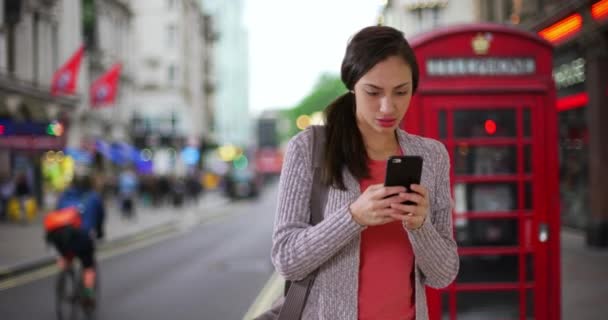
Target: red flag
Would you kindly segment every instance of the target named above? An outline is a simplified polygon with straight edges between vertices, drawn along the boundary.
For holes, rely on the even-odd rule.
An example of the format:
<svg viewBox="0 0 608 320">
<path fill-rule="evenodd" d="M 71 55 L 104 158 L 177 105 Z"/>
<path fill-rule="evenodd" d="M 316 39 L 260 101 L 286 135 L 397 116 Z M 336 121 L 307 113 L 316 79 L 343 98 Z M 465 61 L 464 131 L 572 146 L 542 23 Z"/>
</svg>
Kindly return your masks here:
<svg viewBox="0 0 608 320">
<path fill-rule="evenodd" d="M 102 75 L 96 80 L 92 83 L 90 90 L 90 95 L 91 103 L 92 107 L 98 107 L 107 106 L 113 104 L 115 100 L 118 88 L 119 77 L 120 77 L 121 64 L 117 63 L 110 68 L 106 73 Z"/>
<path fill-rule="evenodd" d="M 78 75 L 79 70 L 84 51 L 84 46 L 80 46 L 74 54 L 54 73 L 51 86 L 51 95 L 68 94 L 73 94 L 75 93 Z"/>
</svg>

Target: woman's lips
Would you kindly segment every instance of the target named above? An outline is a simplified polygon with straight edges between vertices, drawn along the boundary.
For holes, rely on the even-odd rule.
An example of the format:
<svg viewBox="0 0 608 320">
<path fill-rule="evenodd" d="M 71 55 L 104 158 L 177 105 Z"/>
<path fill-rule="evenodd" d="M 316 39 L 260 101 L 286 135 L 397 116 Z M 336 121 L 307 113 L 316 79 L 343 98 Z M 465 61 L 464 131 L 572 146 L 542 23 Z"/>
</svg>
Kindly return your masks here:
<svg viewBox="0 0 608 320">
<path fill-rule="evenodd" d="M 391 127 L 395 124 L 396 120 L 397 119 L 376 119 L 376 121 L 381 125 L 379 126 L 386 127 Z"/>
</svg>

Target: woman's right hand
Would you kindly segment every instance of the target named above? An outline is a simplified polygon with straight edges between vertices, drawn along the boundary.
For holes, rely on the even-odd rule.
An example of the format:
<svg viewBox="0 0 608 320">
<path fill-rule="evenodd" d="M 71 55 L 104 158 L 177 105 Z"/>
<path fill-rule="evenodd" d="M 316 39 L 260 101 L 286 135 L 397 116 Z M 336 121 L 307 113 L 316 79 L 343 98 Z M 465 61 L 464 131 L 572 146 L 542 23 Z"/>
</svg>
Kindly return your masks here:
<svg viewBox="0 0 608 320">
<path fill-rule="evenodd" d="M 406 188 L 399 186 L 386 187 L 382 184 L 370 185 L 349 207 L 352 217 L 359 225 L 366 226 L 373 226 L 385 224 L 389 222 L 396 221 L 390 214 L 399 214 L 398 210 L 391 208 L 391 203 L 401 203 L 406 201 L 405 196 Z"/>
</svg>

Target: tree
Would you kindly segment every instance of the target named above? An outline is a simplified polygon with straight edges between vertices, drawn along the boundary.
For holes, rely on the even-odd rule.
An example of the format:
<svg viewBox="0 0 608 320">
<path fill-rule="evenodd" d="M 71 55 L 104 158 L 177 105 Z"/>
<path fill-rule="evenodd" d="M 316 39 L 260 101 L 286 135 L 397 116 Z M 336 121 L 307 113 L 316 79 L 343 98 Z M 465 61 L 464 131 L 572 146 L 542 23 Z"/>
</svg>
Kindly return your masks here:
<svg viewBox="0 0 608 320">
<path fill-rule="evenodd" d="M 324 110 L 326 107 L 338 97 L 346 92 L 346 88 L 338 76 L 331 74 L 322 74 L 317 83 L 309 94 L 305 97 L 295 106 L 291 109 L 285 111 L 284 116 L 289 120 L 290 126 L 288 138 L 296 134 L 299 130 L 295 124 L 298 117 L 302 115 L 310 115 L 315 112 Z"/>
</svg>

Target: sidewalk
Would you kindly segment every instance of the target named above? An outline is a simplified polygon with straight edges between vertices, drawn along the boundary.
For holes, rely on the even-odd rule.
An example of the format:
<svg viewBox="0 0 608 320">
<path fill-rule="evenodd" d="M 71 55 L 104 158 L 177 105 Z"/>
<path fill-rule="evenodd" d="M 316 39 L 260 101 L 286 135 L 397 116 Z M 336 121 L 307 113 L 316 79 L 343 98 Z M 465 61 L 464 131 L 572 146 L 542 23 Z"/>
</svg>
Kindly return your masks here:
<svg viewBox="0 0 608 320">
<path fill-rule="evenodd" d="M 564 228 L 561 232 L 561 278 L 562 294 L 561 307 L 563 320 L 587 320 L 608 319 L 608 304 L 605 299 L 608 295 L 608 250 L 593 249 L 586 246 L 583 232 Z M 277 298 L 282 294 L 284 279 L 275 272 L 260 293 L 242 320 L 249 320 L 268 309 Z"/>
<path fill-rule="evenodd" d="M 561 237 L 562 279 L 562 319 L 566 320 L 570 319 L 585 320 L 606 319 L 608 314 L 608 305 L 605 300 L 608 295 L 608 249 L 601 250 L 589 248 L 585 244 L 583 232 L 566 229 L 562 229 Z"/>
<path fill-rule="evenodd" d="M 211 191 L 205 193 L 199 198 L 198 203 L 186 203 L 179 209 L 168 205 L 159 207 L 145 207 L 140 204 L 136 210 L 136 218 L 132 221 L 121 219 L 119 211 L 114 201 L 107 201 L 106 206 L 105 239 L 97 246 L 102 246 L 144 233 L 168 227 L 175 223 L 185 216 L 191 217 L 194 215 L 202 217 L 212 208 L 220 206 L 228 201 L 219 192 Z M 32 223 L 23 225 L 16 222 L 0 221 L 0 279 L 4 278 L 13 273 L 22 271 L 52 262 L 56 254 L 53 248 L 45 244 L 42 222 L 43 214 L 39 214 L 37 220 Z"/>
</svg>

